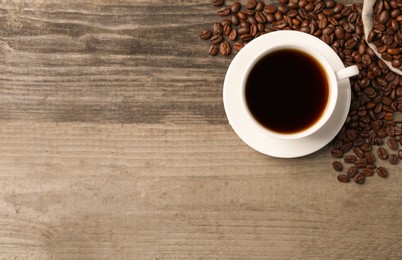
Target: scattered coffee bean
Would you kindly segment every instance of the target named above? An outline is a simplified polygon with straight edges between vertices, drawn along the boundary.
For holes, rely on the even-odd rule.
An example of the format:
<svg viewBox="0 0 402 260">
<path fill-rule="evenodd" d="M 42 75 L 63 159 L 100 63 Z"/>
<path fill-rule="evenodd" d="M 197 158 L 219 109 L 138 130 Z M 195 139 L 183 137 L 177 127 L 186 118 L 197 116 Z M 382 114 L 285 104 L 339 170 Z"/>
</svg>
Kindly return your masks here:
<svg viewBox="0 0 402 260">
<path fill-rule="evenodd" d="M 223 0 L 212 0 L 211 3 L 213 5 L 217 7 L 221 6 L 226 2 Z"/>
<path fill-rule="evenodd" d="M 364 168 L 366 167 L 368 163 L 367 163 L 366 159 L 357 159 L 354 164 L 355 167 L 358 168 Z"/>
<path fill-rule="evenodd" d="M 219 49 L 217 45 L 211 45 L 209 51 L 209 55 L 214 56 L 218 53 Z"/>
<path fill-rule="evenodd" d="M 331 154 L 334 158 L 342 158 L 343 156 L 343 152 L 339 149 L 332 149 Z"/>
<path fill-rule="evenodd" d="M 220 53 L 224 56 L 226 56 L 230 54 L 231 50 L 231 48 L 229 44 L 225 41 L 223 41 L 220 45 Z"/>
<path fill-rule="evenodd" d="M 342 163 L 341 163 L 338 161 L 334 161 L 332 164 L 333 169 L 336 171 L 341 172 L 343 170 L 343 166 Z"/>
<path fill-rule="evenodd" d="M 377 173 L 380 177 L 384 178 L 388 176 L 388 174 L 387 170 L 383 167 L 378 167 L 376 173 L 377 171 Z"/>
<path fill-rule="evenodd" d="M 396 140 L 394 139 L 396 138 L 390 137 L 387 141 L 387 143 L 388 147 L 392 150 L 398 150 L 398 144 Z"/>
<path fill-rule="evenodd" d="M 348 155 L 344 157 L 344 159 L 345 163 L 346 163 L 350 164 L 355 162 L 357 158 L 355 157 L 357 156 L 352 155 Z"/>
<path fill-rule="evenodd" d="M 382 159 L 383 160 L 389 159 L 388 158 L 389 156 L 387 150 L 385 148 L 381 147 L 377 148 L 377 154 L 378 158 Z"/>
<path fill-rule="evenodd" d="M 389 162 L 391 165 L 395 165 L 398 164 L 399 160 L 398 156 L 395 154 L 390 154 L 389 157 Z"/>
<path fill-rule="evenodd" d="M 207 40 L 211 38 L 212 32 L 209 30 L 208 29 L 204 29 L 200 34 L 200 38 L 204 40 Z"/>
<path fill-rule="evenodd" d="M 355 175 L 354 179 L 355 183 L 359 184 L 363 184 L 365 181 L 365 175 L 363 173 L 359 173 Z"/>
<path fill-rule="evenodd" d="M 353 166 L 352 166 L 348 168 L 347 173 L 347 174 L 350 178 L 354 178 L 358 172 L 357 168 Z"/>
<path fill-rule="evenodd" d="M 370 168 L 366 167 L 367 168 L 362 169 L 361 173 L 363 173 L 366 177 L 373 176 L 374 174 L 374 170 Z"/>
<path fill-rule="evenodd" d="M 217 14 L 220 16 L 228 16 L 231 12 L 230 8 L 228 7 L 223 7 L 217 10 Z"/>
<path fill-rule="evenodd" d="M 347 183 L 350 182 L 350 179 L 348 175 L 344 174 L 339 174 L 337 177 L 338 181 L 343 183 Z"/>
</svg>

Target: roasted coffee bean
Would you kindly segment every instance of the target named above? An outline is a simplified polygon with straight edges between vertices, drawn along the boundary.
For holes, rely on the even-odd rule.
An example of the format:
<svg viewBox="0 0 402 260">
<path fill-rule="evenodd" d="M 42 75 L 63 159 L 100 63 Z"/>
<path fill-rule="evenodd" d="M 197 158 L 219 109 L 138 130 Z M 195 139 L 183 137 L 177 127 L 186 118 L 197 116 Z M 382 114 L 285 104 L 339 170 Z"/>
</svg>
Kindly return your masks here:
<svg viewBox="0 0 402 260">
<path fill-rule="evenodd" d="M 235 51 L 239 52 L 244 46 L 244 44 L 240 42 L 235 42 L 234 46 L 233 47 Z"/>
<path fill-rule="evenodd" d="M 258 1 L 256 7 L 254 8 L 258 11 L 263 11 L 265 6 L 264 2 L 262 1 Z"/>
<path fill-rule="evenodd" d="M 344 157 L 344 162 L 350 164 L 355 162 L 357 158 L 355 157 L 357 156 L 352 155 L 348 155 Z"/>
<path fill-rule="evenodd" d="M 359 173 L 355 175 L 354 179 L 355 183 L 359 184 L 363 184 L 365 180 L 365 175 L 363 173 Z"/>
<path fill-rule="evenodd" d="M 388 10 L 384 10 L 379 14 L 378 18 L 378 22 L 382 24 L 386 24 L 388 21 L 390 17 L 390 12 Z"/>
<path fill-rule="evenodd" d="M 332 157 L 337 158 L 342 158 L 344 153 L 339 149 L 332 149 L 331 152 Z"/>
<path fill-rule="evenodd" d="M 388 174 L 387 170 L 383 167 L 378 167 L 376 171 L 379 176 L 383 178 L 385 178 L 389 175 Z"/>
<path fill-rule="evenodd" d="M 200 34 L 200 38 L 204 40 L 207 40 L 211 38 L 212 34 L 212 32 L 210 30 L 206 29 L 204 29 Z"/>
<path fill-rule="evenodd" d="M 344 174 L 339 174 L 337 177 L 338 181 L 344 183 L 349 183 L 350 181 L 350 177 L 349 179 L 348 175 Z"/>
<path fill-rule="evenodd" d="M 364 159 L 365 158 L 367 162 L 368 163 L 374 163 L 376 160 L 374 154 L 371 152 L 366 152 L 365 155 Z"/>
<path fill-rule="evenodd" d="M 257 1 L 255 0 L 248 0 L 246 6 L 247 9 L 254 9 L 256 7 L 257 3 Z"/>
<path fill-rule="evenodd" d="M 250 34 L 244 34 L 240 36 L 240 40 L 243 42 L 248 42 L 252 40 L 253 38 L 254 40 L 254 36 Z"/>
<path fill-rule="evenodd" d="M 389 162 L 391 165 L 395 165 L 398 164 L 399 160 L 398 156 L 395 154 L 390 154 L 389 157 Z"/>
<path fill-rule="evenodd" d="M 225 0 L 212 0 L 211 3 L 213 5 L 217 7 L 222 6 L 225 2 Z"/>
<path fill-rule="evenodd" d="M 400 160 L 401 159 L 402 161 L 402 150 L 401 148 L 398 152 L 398 156 Z"/>
<path fill-rule="evenodd" d="M 394 139 L 396 138 L 390 137 L 389 137 L 387 141 L 387 143 L 388 147 L 392 150 L 398 150 L 398 144 L 396 140 Z"/>
<path fill-rule="evenodd" d="M 221 35 L 223 31 L 223 25 L 222 27 L 221 23 L 215 23 L 213 26 L 213 32 L 217 35 Z"/>
<path fill-rule="evenodd" d="M 249 34 L 250 32 L 250 27 L 244 26 L 245 27 L 240 27 L 237 32 L 237 33 L 241 35 L 245 34 Z"/>
<path fill-rule="evenodd" d="M 359 147 L 355 147 L 354 146 L 353 151 L 357 157 L 362 158 L 364 158 L 364 153 Z"/>
<path fill-rule="evenodd" d="M 224 56 L 225 56 L 229 55 L 231 51 L 231 47 L 230 47 L 229 43 L 228 43 L 225 41 L 223 41 L 220 45 L 220 53 Z"/>
<path fill-rule="evenodd" d="M 369 152 L 373 149 L 372 148 L 371 144 L 366 143 L 361 146 L 361 150 L 365 152 Z"/>
<path fill-rule="evenodd" d="M 211 40 L 212 44 L 218 44 L 222 42 L 223 41 L 223 37 L 220 35 L 215 35 L 213 36 L 212 36 Z"/>
<path fill-rule="evenodd" d="M 211 45 L 209 49 L 209 55 L 214 56 L 218 53 L 219 49 L 217 45 Z"/>
<path fill-rule="evenodd" d="M 223 7 L 217 10 L 217 14 L 220 16 L 228 16 L 231 12 L 230 8 L 228 7 Z"/>
<path fill-rule="evenodd" d="M 274 14 L 277 10 L 277 9 L 274 5 L 270 4 L 266 6 L 264 10 L 266 12 L 264 13 L 270 14 Z"/>
<path fill-rule="evenodd" d="M 334 161 L 332 164 L 332 166 L 334 170 L 339 172 L 343 170 L 343 166 L 341 162 L 337 161 Z"/>
<path fill-rule="evenodd" d="M 241 4 L 238 2 L 234 2 L 231 7 L 231 13 L 235 14 L 236 13 L 239 11 L 240 11 L 241 8 Z"/>
<path fill-rule="evenodd" d="M 355 146 L 362 146 L 365 142 L 366 141 L 362 138 L 359 138 L 357 139 L 353 142 L 354 147 Z"/>
<path fill-rule="evenodd" d="M 367 166 L 367 162 L 366 159 L 365 159 L 359 158 L 361 159 L 357 159 L 354 164 L 355 167 L 358 168 L 365 168 Z"/>
<path fill-rule="evenodd" d="M 232 29 L 228 37 L 230 41 L 235 41 L 237 38 L 237 33 L 236 29 Z"/>
<path fill-rule="evenodd" d="M 231 26 L 227 25 L 226 24 L 223 28 L 223 34 L 227 36 L 231 33 Z"/>
<path fill-rule="evenodd" d="M 362 169 L 361 173 L 363 173 L 366 177 L 373 176 L 374 174 L 374 170 L 370 168 L 369 168 L 365 167 L 367 168 Z"/>
<path fill-rule="evenodd" d="M 237 16 L 239 15 L 233 14 L 231 16 L 231 20 L 232 24 L 236 26 L 237 25 L 239 25 L 240 21 L 239 17 Z"/>
<path fill-rule="evenodd" d="M 376 150 L 378 158 L 382 159 L 383 160 L 389 159 L 388 158 L 389 156 L 387 150 L 382 147 L 378 147 L 380 148 L 377 148 L 377 152 Z"/>
<path fill-rule="evenodd" d="M 347 143 L 343 145 L 340 149 L 343 153 L 347 153 L 349 151 L 353 148 L 353 143 Z"/>
<path fill-rule="evenodd" d="M 350 167 L 349 167 L 347 171 L 347 175 L 351 178 L 354 178 L 358 172 L 358 169 L 356 167 L 352 166 Z"/>
</svg>

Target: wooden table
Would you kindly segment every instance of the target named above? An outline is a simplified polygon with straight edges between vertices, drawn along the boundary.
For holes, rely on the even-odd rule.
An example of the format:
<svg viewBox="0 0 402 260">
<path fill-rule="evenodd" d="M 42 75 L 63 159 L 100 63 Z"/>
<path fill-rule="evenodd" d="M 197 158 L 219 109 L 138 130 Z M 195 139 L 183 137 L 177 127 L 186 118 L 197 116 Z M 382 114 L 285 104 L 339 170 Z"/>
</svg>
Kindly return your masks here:
<svg viewBox="0 0 402 260">
<path fill-rule="evenodd" d="M 237 137 L 227 122 L 222 103 L 222 86 L 225 73 L 232 58 L 212 58 L 207 55 L 209 45 L 198 38 L 199 31 L 218 19 L 208 1 L 185 0 L 63 0 L 2 0 L 0 6 L 0 259 L 402 259 L 402 173 L 400 165 L 393 168 L 390 178 L 371 177 L 364 186 L 337 183 L 328 147 L 303 158 L 286 160 L 267 157 L 252 150 Z"/>
</svg>

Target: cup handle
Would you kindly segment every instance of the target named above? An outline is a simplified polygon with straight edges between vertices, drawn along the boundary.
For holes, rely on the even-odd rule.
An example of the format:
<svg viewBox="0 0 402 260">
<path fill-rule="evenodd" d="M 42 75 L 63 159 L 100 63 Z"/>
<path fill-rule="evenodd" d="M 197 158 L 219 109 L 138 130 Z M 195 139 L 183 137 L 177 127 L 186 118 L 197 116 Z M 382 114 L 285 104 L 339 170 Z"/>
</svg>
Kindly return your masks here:
<svg viewBox="0 0 402 260">
<path fill-rule="evenodd" d="M 357 65 L 353 65 L 335 72 L 336 76 L 338 81 L 355 76 L 359 74 L 359 70 Z"/>
</svg>

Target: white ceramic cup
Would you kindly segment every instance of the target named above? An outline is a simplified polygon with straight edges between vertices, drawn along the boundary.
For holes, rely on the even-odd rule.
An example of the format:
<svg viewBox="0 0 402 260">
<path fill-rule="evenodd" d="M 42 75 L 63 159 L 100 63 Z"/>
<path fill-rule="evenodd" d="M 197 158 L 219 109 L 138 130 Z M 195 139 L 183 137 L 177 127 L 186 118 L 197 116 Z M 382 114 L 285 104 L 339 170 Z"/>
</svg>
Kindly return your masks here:
<svg viewBox="0 0 402 260">
<path fill-rule="evenodd" d="M 264 48 L 256 49 L 254 50 L 255 56 L 251 58 L 246 66 L 246 69 L 242 72 L 241 89 L 241 104 L 239 104 L 245 112 L 245 116 L 249 117 L 248 121 L 256 128 L 265 133 L 275 138 L 284 140 L 305 138 L 312 135 L 324 126 L 331 117 L 338 102 L 338 82 L 340 81 L 356 75 L 359 73 L 358 67 L 355 65 L 336 71 L 333 69 L 329 61 L 316 49 L 311 46 L 307 40 L 304 45 L 288 43 L 285 39 L 283 42 L 279 40 L 275 42 L 271 43 Z M 329 94 L 326 106 L 322 113 L 320 118 L 312 125 L 302 131 L 288 134 L 272 131 L 260 124 L 254 117 L 250 111 L 247 104 L 245 91 L 247 78 L 250 72 L 258 61 L 270 53 L 286 49 L 298 50 L 305 53 L 317 62 L 323 69 L 327 78 L 329 90 Z M 296 38 L 300 32 L 294 32 Z M 279 86 L 271 86 L 274 87 L 281 87 Z M 323 41 L 322 44 L 326 44 Z"/>
</svg>

